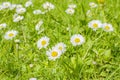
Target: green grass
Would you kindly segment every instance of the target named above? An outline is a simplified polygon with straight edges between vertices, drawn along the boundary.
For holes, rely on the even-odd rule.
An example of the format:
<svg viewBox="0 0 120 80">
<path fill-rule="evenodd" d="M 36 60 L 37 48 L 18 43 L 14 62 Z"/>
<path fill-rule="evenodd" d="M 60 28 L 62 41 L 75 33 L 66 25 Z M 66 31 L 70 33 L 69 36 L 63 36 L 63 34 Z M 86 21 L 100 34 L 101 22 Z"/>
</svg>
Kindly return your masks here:
<svg viewBox="0 0 120 80">
<path fill-rule="evenodd" d="M 97 8 L 92 10 L 94 14 L 94 16 L 90 18 L 86 16 L 86 12 L 90 9 L 89 6 L 89 2 L 93 1 L 97 3 L 97 1 L 93 0 L 47 0 L 50 2 L 54 4 L 55 5 L 55 9 L 43 15 L 33 15 L 33 10 L 37 9 L 41 9 L 42 11 L 42 4 L 47 1 L 45 0 L 32 0 L 34 6 L 29 8 L 27 8 L 27 12 L 24 14 L 25 18 L 24 20 L 18 23 L 14 23 L 12 20 L 12 17 L 15 12 L 16 11 L 12 11 L 6 10 L 0 11 L 0 23 L 6 22 L 8 26 L 7 27 L 6 29 L 0 30 L 0 80 L 27 80 L 32 77 L 36 77 L 39 80 L 119 80 L 120 78 L 120 10 L 119 12 L 120 4 L 119 6 L 120 2 L 119 0 L 106 0 L 104 8 L 100 8 L 100 7 Z M 64 42 L 67 46 L 67 50 L 60 58 L 55 61 L 50 61 L 46 55 L 46 50 L 47 50 L 59 42 Z M 97 19 L 102 21 L 103 22 L 107 22 L 112 24 L 114 29 L 114 32 L 106 32 L 100 29 L 96 31 L 91 30 L 93 29 L 88 28 L 88 22 L 95 19 Z M 83 45 L 75 47 L 70 43 L 70 37 L 75 34 L 80 34 L 84 36 L 85 38 L 85 42 Z M 43 36 L 48 36 L 50 39 L 50 43 L 47 49 L 43 49 L 39 50 L 36 45 L 37 40 Z M 18 44 L 13 41 L 15 40 L 5 40 L 4 37 L 5 32 L 12 29 L 16 30 L 20 33 L 14 38 L 16 39 L 20 39 L 21 42 Z M 66 14 L 65 11 L 67 8 L 69 4 L 70 4 L 73 3 L 77 5 L 77 7 L 75 10 L 75 14 L 71 16 L 71 15 Z M 41 34 L 37 34 L 37 31 L 35 31 L 35 26 L 39 20 L 43 20 L 45 22 L 44 23 L 41 27 L 45 29 Z M 28 0 L 0 0 L 0 3 L 7 1 L 9 1 L 12 3 L 23 4 Z M 65 30 L 69 25 L 70 27 L 70 31 Z M 29 67 L 30 63 L 31 64 L 35 65 L 31 68 Z M 97 62 L 94 65 L 93 62 Z"/>
</svg>

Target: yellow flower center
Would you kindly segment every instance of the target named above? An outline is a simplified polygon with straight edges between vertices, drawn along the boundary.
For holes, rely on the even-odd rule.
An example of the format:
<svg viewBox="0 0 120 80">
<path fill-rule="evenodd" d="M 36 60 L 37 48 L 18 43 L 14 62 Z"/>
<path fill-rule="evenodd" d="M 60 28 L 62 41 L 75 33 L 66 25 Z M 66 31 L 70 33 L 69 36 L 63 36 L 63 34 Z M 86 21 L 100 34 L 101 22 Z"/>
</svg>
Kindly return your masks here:
<svg viewBox="0 0 120 80">
<path fill-rule="evenodd" d="M 77 43 L 81 42 L 80 41 L 80 39 L 79 38 L 75 38 L 74 42 L 75 41 Z"/>
<path fill-rule="evenodd" d="M 44 40 L 40 42 L 42 43 L 41 44 L 44 46 L 46 43 L 46 41 Z"/>
<path fill-rule="evenodd" d="M 13 37 L 15 35 L 13 33 L 9 33 L 8 35 L 9 37 Z"/>
<path fill-rule="evenodd" d="M 54 57 L 58 56 L 58 52 L 54 51 L 51 53 L 52 58 L 53 57 Z"/>
<path fill-rule="evenodd" d="M 109 26 L 105 26 L 105 29 L 108 30 L 111 28 Z"/>
<path fill-rule="evenodd" d="M 98 28 L 98 24 L 94 23 L 93 26 L 94 28 Z"/>
</svg>

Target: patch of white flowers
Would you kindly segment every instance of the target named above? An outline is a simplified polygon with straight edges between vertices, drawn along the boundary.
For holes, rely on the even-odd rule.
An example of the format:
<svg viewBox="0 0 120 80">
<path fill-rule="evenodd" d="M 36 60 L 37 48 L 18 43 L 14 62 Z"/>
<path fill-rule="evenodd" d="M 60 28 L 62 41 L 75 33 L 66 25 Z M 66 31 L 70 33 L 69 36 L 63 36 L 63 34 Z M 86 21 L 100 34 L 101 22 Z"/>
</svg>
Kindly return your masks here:
<svg viewBox="0 0 120 80">
<path fill-rule="evenodd" d="M 75 12 L 76 5 L 75 4 L 71 4 L 69 6 L 68 4 L 68 8 L 64 11 L 68 14 L 73 15 Z"/>
<path fill-rule="evenodd" d="M 100 28 L 101 28 L 105 31 L 108 32 L 112 32 L 114 30 L 112 26 L 113 25 L 108 23 L 104 23 L 102 24 L 100 20 L 93 20 L 88 23 L 88 27 L 93 29 L 95 31 Z"/>
</svg>

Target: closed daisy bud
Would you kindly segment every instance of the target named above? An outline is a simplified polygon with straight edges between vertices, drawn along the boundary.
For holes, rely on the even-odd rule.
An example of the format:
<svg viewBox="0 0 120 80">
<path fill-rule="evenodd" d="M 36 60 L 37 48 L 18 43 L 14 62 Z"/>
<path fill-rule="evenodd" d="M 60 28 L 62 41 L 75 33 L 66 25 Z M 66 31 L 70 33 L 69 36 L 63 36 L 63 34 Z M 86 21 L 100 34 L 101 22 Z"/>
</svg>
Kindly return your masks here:
<svg viewBox="0 0 120 80">
<path fill-rule="evenodd" d="M 65 29 L 68 31 L 70 31 L 71 27 L 70 29 L 70 26 Z"/>
<path fill-rule="evenodd" d="M 54 9 L 55 7 L 52 3 L 48 2 L 46 2 L 42 5 L 43 7 L 43 8 L 49 11 L 50 10 Z"/>
<path fill-rule="evenodd" d="M 18 43 L 20 43 L 20 41 L 21 40 L 17 39 L 13 42 Z"/>
<path fill-rule="evenodd" d="M 70 40 L 70 42 L 71 42 L 73 46 L 82 45 L 85 41 L 84 37 L 83 36 L 79 34 L 76 34 L 72 36 Z"/>
<path fill-rule="evenodd" d="M 25 7 L 28 7 L 32 5 L 32 2 L 33 1 L 29 0 L 25 3 Z"/>
<path fill-rule="evenodd" d="M 114 30 L 111 24 L 105 23 L 101 25 L 103 26 L 102 27 L 104 31 L 109 32 L 113 31 Z"/>
<path fill-rule="evenodd" d="M 44 21 L 40 20 L 35 27 L 35 30 L 38 31 L 39 31 L 40 27 L 43 23 L 43 22 Z"/>
<path fill-rule="evenodd" d="M 33 64 L 29 64 L 29 66 L 31 69 L 34 65 Z"/>
<path fill-rule="evenodd" d="M 65 12 L 68 14 L 73 15 L 75 11 L 73 8 L 68 8 Z"/>
<path fill-rule="evenodd" d="M 45 36 L 41 38 L 37 41 L 37 46 L 40 50 L 42 48 L 46 48 L 49 44 L 49 38 Z"/>
<path fill-rule="evenodd" d="M 4 28 L 6 28 L 7 24 L 6 23 L 2 23 L 1 25 L 0 23 L 0 30 Z"/>
<path fill-rule="evenodd" d="M 17 14 L 22 14 L 26 12 L 26 9 L 24 8 L 17 8 L 16 11 Z"/>
<path fill-rule="evenodd" d="M 10 39 L 10 40 L 14 38 L 18 33 L 17 31 L 13 30 L 6 32 L 4 38 L 8 40 Z"/>
<path fill-rule="evenodd" d="M 14 14 L 13 17 L 13 22 L 18 22 L 24 19 L 24 16 L 21 16 L 17 14 Z"/>
<path fill-rule="evenodd" d="M 40 10 L 35 10 L 34 9 L 33 14 L 38 15 L 38 14 L 42 14 L 42 11 Z"/>
<path fill-rule="evenodd" d="M 90 2 L 89 5 L 91 8 L 96 8 L 98 5 L 96 3 L 92 2 Z"/>
<path fill-rule="evenodd" d="M 2 6 L 5 10 L 5 8 L 10 8 L 11 4 L 10 2 L 4 2 L 3 1 Z"/>
<path fill-rule="evenodd" d="M 56 48 L 53 48 L 48 51 L 46 53 L 50 61 L 51 60 L 55 60 L 61 56 L 62 52 Z"/>
<path fill-rule="evenodd" d="M 66 44 L 65 44 L 61 42 L 57 44 L 56 43 L 55 48 L 57 48 L 59 50 L 63 53 L 66 51 Z"/>
<path fill-rule="evenodd" d="M 92 28 L 95 32 L 97 29 L 102 27 L 101 21 L 97 20 L 93 20 L 88 23 L 88 27 Z"/>
<path fill-rule="evenodd" d="M 88 10 L 86 14 L 89 18 L 90 16 L 91 18 L 92 14 L 91 10 Z"/>
</svg>

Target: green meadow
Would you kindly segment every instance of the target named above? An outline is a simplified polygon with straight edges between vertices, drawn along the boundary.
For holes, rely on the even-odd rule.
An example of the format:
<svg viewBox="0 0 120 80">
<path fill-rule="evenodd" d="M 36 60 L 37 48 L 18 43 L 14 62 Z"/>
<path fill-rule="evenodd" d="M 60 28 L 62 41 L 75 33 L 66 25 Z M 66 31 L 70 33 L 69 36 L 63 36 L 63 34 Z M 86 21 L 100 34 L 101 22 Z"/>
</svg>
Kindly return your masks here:
<svg viewBox="0 0 120 80">
<path fill-rule="evenodd" d="M 19 15 L 24 16 L 24 19 L 18 22 L 14 22 L 13 20 L 13 16 L 16 12 L 16 9 L 10 10 L 11 9 L 6 9 L 0 10 L 0 24 L 5 23 L 7 24 L 5 29 L 1 29 L 1 25 L 0 28 L 0 80 L 30 80 L 30 78 L 38 78 L 35 80 L 120 80 L 120 0 L 106 0 L 102 3 L 101 3 L 96 0 L 31 0 L 33 5 L 26 8 L 25 4 L 28 0 L 0 0 L 0 4 L 1 6 L 3 2 L 9 2 L 12 4 L 21 4 L 26 10 L 26 12 Z M 63 42 L 66 46 L 66 51 L 58 58 L 54 60 L 50 60 L 46 54 L 46 52 L 54 46 L 59 42 Z M 100 20 L 102 24 L 103 23 L 108 23 L 112 25 L 113 29 L 113 31 L 109 32 L 104 31 L 101 27 L 95 31 L 91 28 L 89 28 L 88 23 L 93 20 Z M 44 14 L 39 14 L 37 15 L 33 14 L 33 11 L 38 9 L 42 11 L 46 11 L 45 10 L 42 5 L 46 2 L 49 2 L 53 4 L 55 8 L 49 11 Z M 70 40 L 73 35 L 76 35 L 74 34 L 79 34 L 83 36 L 85 40 L 83 44 L 75 46 L 73 46 Z M 39 49 L 37 46 L 37 42 L 40 38 L 45 36 L 49 37 L 49 43 L 47 47 Z M 4 37 L 6 33 L 7 32 L 11 30 L 15 30 L 18 32 L 16 36 L 15 37 L 11 39 L 7 39 Z M 71 4 L 75 4 L 77 8 L 74 8 L 74 14 L 68 14 L 65 12 L 68 7 Z M 43 23 L 38 31 L 34 29 L 36 25 L 42 19 Z M 91 8 L 89 5 L 90 2 L 93 2 L 97 4 L 97 8 Z M 91 10 L 92 15 L 88 15 L 86 14 L 88 10 Z"/>
</svg>

